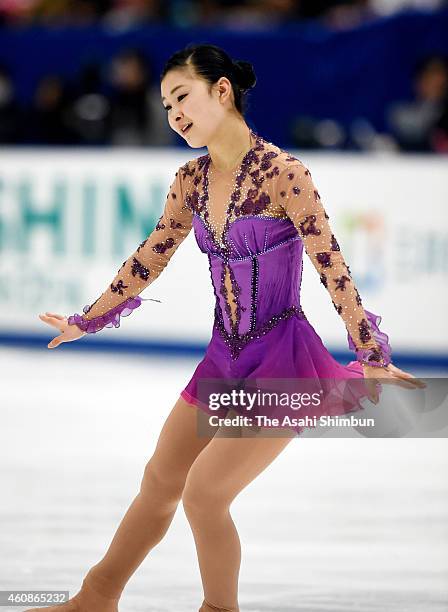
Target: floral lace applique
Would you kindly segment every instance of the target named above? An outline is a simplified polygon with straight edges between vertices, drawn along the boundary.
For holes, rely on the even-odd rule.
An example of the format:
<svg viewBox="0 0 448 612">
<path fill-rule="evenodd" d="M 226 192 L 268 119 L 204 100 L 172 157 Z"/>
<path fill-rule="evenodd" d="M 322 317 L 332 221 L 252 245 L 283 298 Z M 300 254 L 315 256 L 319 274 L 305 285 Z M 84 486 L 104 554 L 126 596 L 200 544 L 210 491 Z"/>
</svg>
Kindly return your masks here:
<svg viewBox="0 0 448 612">
<path fill-rule="evenodd" d="M 306 219 L 299 224 L 299 225 L 302 236 L 305 236 L 311 234 L 320 235 L 321 231 L 320 229 L 316 228 L 315 224 L 316 222 L 316 215 L 310 215 L 304 218 Z"/>
<path fill-rule="evenodd" d="M 120 295 L 124 295 L 123 289 L 129 288 L 128 287 L 128 285 L 124 285 L 124 283 L 122 279 L 120 279 L 115 286 L 112 282 L 110 286 L 112 292 L 116 293 L 117 291 Z"/>
<path fill-rule="evenodd" d="M 175 240 L 170 237 L 165 240 L 165 241 L 161 243 L 157 243 L 153 248 L 153 251 L 157 253 L 165 253 L 166 250 L 173 247 L 175 243 Z"/>
<path fill-rule="evenodd" d="M 134 276 L 138 275 L 142 280 L 148 280 L 150 273 L 149 269 L 144 266 L 137 258 L 133 257 L 133 262 L 131 270 L 132 275 Z"/>
<path fill-rule="evenodd" d="M 348 282 L 350 282 L 350 278 L 345 275 L 341 276 L 333 279 L 336 284 L 335 289 L 336 290 L 341 289 L 339 290 L 345 291 L 346 288 L 345 285 Z"/>
</svg>

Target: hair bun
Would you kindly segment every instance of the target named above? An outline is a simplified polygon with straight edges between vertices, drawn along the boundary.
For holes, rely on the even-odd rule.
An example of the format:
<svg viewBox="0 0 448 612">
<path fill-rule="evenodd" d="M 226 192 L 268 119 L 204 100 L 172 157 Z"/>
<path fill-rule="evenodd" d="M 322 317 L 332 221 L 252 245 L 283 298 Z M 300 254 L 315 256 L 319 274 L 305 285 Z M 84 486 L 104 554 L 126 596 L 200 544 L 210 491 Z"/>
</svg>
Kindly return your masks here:
<svg viewBox="0 0 448 612">
<path fill-rule="evenodd" d="M 250 62 L 242 60 L 237 60 L 233 62 L 234 71 L 237 83 L 242 90 L 250 89 L 254 87 L 257 81 L 253 66 Z"/>
</svg>

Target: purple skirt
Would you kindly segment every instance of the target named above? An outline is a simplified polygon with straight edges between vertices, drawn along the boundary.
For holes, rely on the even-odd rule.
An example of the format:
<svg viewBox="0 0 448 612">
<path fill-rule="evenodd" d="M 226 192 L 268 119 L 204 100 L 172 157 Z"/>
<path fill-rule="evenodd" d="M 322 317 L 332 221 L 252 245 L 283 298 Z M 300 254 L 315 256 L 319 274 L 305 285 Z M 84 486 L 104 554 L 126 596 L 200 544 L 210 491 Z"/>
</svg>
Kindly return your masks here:
<svg viewBox="0 0 448 612">
<path fill-rule="evenodd" d="M 331 355 L 309 321 L 298 314 L 294 315 L 281 321 L 266 334 L 247 343 L 241 351 L 237 359 L 232 358 L 230 349 L 215 323 L 212 336 L 204 357 L 197 366 L 192 377 L 180 394 L 186 402 L 198 408 L 208 415 L 215 414 L 225 416 L 227 410 L 211 411 L 200 388 L 200 381 L 207 379 L 216 381 L 216 389 L 220 388 L 218 380 L 251 379 L 260 388 L 292 391 L 295 379 L 310 379 L 310 385 L 307 389 L 324 388 L 325 394 L 324 400 L 317 405 L 302 407 L 300 413 L 292 416 L 335 416 L 366 409 L 359 403 L 369 395 L 364 380 L 362 365 L 357 361 L 352 361 L 345 365 L 339 364 Z M 286 414 L 288 409 L 281 409 L 277 406 L 270 408 L 264 405 L 261 414 L 274 418 Z M 288 427 L 299 434 L 309 425 L 295 425 Z M 238 407 L 232 407 L 236 412 L 246 416 L 248 413 Z M 357 378 L 357 383 L 343 383 Z M 377 392 L 381 392 L 381 385 L 377 383 Z M 203 389 L 214 389 L 213 385 Z M 251 411 L 252 416 L 258 412 Z"/>
</svg>

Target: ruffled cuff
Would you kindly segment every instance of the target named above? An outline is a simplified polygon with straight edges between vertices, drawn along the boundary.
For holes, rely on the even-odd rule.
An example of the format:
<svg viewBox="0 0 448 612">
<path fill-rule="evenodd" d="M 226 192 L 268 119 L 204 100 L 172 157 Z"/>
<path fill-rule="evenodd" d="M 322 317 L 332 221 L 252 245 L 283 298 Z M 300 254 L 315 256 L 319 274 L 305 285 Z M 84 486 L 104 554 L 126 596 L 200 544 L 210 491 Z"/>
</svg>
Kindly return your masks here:
<svg viewBox="0 0 448 612">
<path fill-rule="evenodd" d="M 89 320 L 84 319 L 83 316 L 76 313 L 68 318 L 68 324 L 72 325 L 76 325 L 83 331 L 87 333 L 95 333 L 101 330 L 105 327 L 120 327 L 120 317 L 124 316 L 128 316 L 137 308 L 141 305 L 142 301 L 149 301 L 139 296 L 129 298 L 104 314 Z M 86 305 L 83 309 L 83 313 L 87 314 L 92 306 Z"/>
<path fill-rule="evenodd" d="M 375 314 L 367 310 L 365 310 L 366 315 L 372 332 L 373 332 L 373 338 L 377 344 L 377 347 L 371 348 L 357 348 L 352 339 L 349 333 L 348 336 L 348 344 L 350 349 L 355 350 L 357 359 L 357 361 L 363 364 L 376 367 L 384 367 L 390 364 L 391 360 L 391 348 L 388 335 L 383 332 L 379 329 L 379 325 L 382 319 L 381 316 Z"/>
</svg>

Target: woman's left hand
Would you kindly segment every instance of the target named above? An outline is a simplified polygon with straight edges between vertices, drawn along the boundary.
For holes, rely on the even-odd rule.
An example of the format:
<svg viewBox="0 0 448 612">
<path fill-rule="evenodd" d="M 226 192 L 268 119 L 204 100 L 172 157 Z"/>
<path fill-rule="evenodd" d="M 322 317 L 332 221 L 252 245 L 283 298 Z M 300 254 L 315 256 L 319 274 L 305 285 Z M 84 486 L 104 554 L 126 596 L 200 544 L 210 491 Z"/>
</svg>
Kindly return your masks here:
<svg viewBox="0 0 448 612">
<path fill-rule="evenodd" d="M 370 366 L 362 364 L 365 379 L 371 401 L 377 404 L 379 400 L 379 396 L 376 387 L 377 383 L 386 384 L 395 384 L 407 389 L 424 388 L 428 385 L 411 374 L 400 369 L 391 363 L 386 367 L 380 367 Z"/>
</svg>

